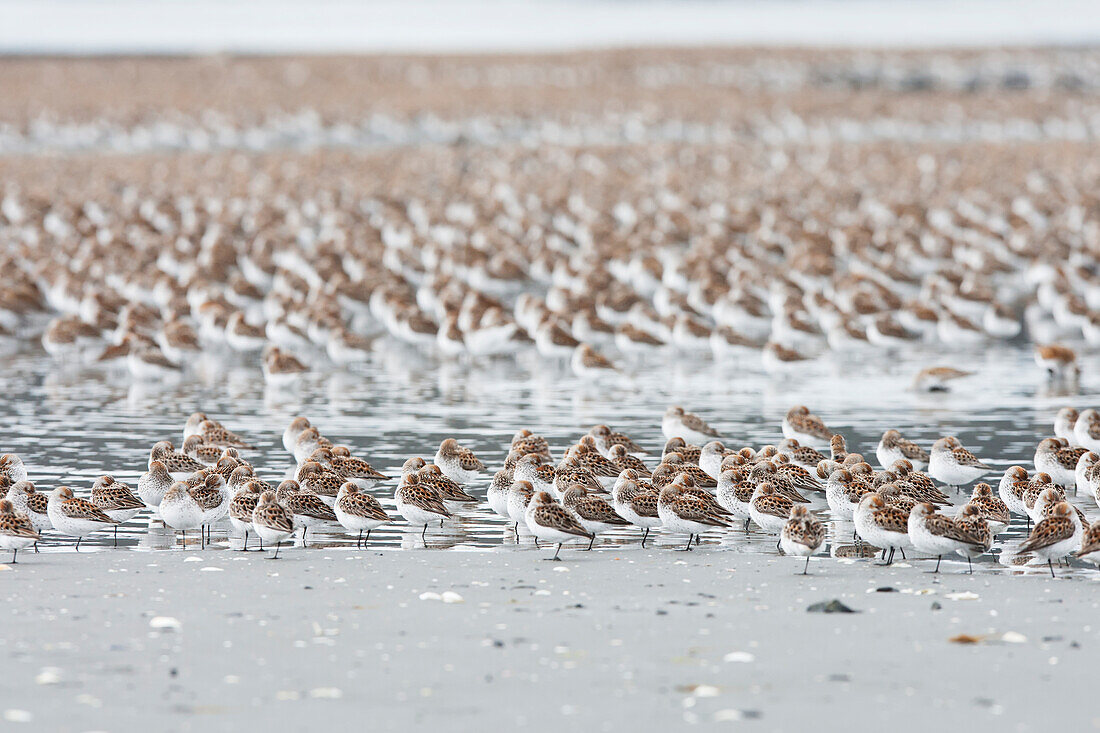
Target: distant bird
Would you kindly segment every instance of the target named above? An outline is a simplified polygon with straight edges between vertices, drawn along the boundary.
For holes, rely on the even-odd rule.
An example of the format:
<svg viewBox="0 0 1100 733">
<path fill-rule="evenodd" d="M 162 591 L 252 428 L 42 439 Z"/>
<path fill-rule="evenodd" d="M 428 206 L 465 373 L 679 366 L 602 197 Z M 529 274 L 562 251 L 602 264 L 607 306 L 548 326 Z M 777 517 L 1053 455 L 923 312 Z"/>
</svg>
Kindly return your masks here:
<svg viewBox="0 0 1100 733">
<path fill-rule="evenodd" d="M 916 392 L 946 392 L 950 390 L 950 382 L 972 375 L 973 372 L 942 366 L 940 367 L 930 367 L 923 369 L 915 376 L 912 387 Z"/>
</svg>

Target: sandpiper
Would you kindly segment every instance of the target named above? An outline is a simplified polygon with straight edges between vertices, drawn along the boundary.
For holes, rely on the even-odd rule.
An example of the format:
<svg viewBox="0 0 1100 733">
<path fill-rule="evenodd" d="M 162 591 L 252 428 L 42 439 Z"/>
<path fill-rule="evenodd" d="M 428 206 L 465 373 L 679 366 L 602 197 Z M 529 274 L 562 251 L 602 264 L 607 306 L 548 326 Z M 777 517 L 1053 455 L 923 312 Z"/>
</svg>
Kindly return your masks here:
<svg viewBox="0 0 1100 733">
<path fill-rule="evenodd" d="M 562 546 L 565 542 L 578 537 L 590 540 L 590 547 L 594 536 L 572 515 L 563 507 L 555 502 L 552 496 L 546 492 L 538 492 L 530 501 L 524 515 L 525 522 L 530 532 L 538 539 L 558 544 L 552 560 L 560 560 L 559 555 Z"/>
<path fill-rule="evenodd" d="M 12 551 L 11 563 L 15 565 L 18 550 L 36 543 L 40 537 L 29 517 L 17 511 L 13 503 L 9 500 L 3 498 L 0 502 L 0 548 Z"/>
<path fill-rule="evenodd" d="M 361 491 L 358 485 L 347 481 L 341 487 L 333 508 L 337 519 L 344 528 L 351 532 L 358 532 L 357 547 L 364 546 L 369 540 L 371 531 L 381 525 L 390 522 L 390 518 L 381 505 L 374 497 Z M 362 537 L 365 530 L 366 538 Z"/>
<path fill-rule="evenodd" d="M 887 468 L 899 459 L 908 460 L 912 465 L 913 470 L 922 471 L 927 464 L 929 459 L 928 453 L 913 442 L 904 438 L 897 429 L 888 429 L 883 435 L 876 449 L 876 457 L 883 468 Z"/>
<path fill-rule="evenodd" d="M 980 461 L 953 436 L 948 436 L 937 440 L 933 445 L 929 462 L 928 474 L 934 479 L 949 486 L 958 488 L 978 479 L 993 469 Z"/>
<path fill-rule="evenodd" d="M 789 439 L 798 440 L 800 444 L 815 446 L 829 446 L 835 432 L 830 430 L 820 418 L 810 412 L 806 406 L 799 405 L 791 408 L 784 417 L 781 428 L 784 436 Z"/>
<path fill-rule="evenodd" d="M 242 551 L 247 551 L 248 538 L 249 534 L 255 534 L 252 524 L 252 516 L 260 496 L 265 489 L 263 484 L 257 480 L 249 480 L 243 486 L 234 496 L 229 505 L 228 514 L 231 525 L 235 531 L 243 535 Z"/>
<path fill-rule="evenodd" d="M 1070 447 L 1064 438 L 1045 438 L 1039 442 L 1034 455 L 1034 465 L 1036 472 L 1044 472 L 1050 475 L 1055 484 L 1065 487 L 1076 487 L 1076 470 L 1078 462 L 1089 450 L 1083 447 Z"/>
<path fill-rule="evenodd" d="M 621 474 L 621 480 L 616 483 L 612 492 L 612 498 L 617 513 L 631 523 L 644 529 L 641 543 L 643 548 L 651 529 L 659 527 L 663 524 L 658 511 L 658 493 L 650 489 L 641 488 L 635 481 L 629 470 Z"/>
<path fill-rule="evenodd" d="M 853 520 L 857 533 L 862 540 L 889 553 L 884 564 L 891 565 L 895 551 L 913 547 L 909 534 L 908 522 L 911 514 L 896 504 L 887 505 L 880 493 L 871 492 L 862 496 L 853 513 Z"/>
<path fill-rule="evenodd" d="M 697 535 L 712 529 L 728 527 L 728 523 L 723 516 L 703 500 L 690 494 L 679 484 L 672 484 L 661 489 L 658 499 L 658 514 L 664 527 L 670 532 L 688 534 L 688 544 L 682 549 L 690 551 L 693 538 Z"/>
<path fill-rule="evenodd" d="M 802 556 L 806 558 L 803 575 L 807 575 L 810 556 L 814 554 L 823 544 L 825 537 L 825 527 L 805 506 L 796 505 L 791 507 L 789 518 L 783 527 L 780 537 L 780 546 L 785 554 L 795 556 Z"/>
<path fill-rule="evenodd" d="M 24 480 L 10 485 L 5 497 L 12 502 L 16 512 L 28 516 L 35 530 L 40 533 L 54 528 L 48 514 L 48 495 L 38 491 L 32 482 Z M 37 553 L 37 541 L 34 546 Z"/>
<path fill-rule="evenodd" d="M 1053 569 L 1052 560 L 1056 558 L 1062 558 L 1078 549 L 1074 534 L 1079 531 L 1079 527 L 1074 520 L 1075 516 L 1071 505 L 1063 501 L 1052 507 L 1050 515 L 1035 525 L 1027 539 L 1019 547 L 1019 553 L 1029 552 L 1047 561 L 1052 577 L 1056 577 Z"/>
<path fill-rule="evenodd" d="M 937 556 L 937 564 L 934 572 L 938 573 L 943 555 L 955 553 L 968 547 L 984 547 L 984 538 L 968 532 L 952 519 L 936 512 L 934 506 L 928 502 L 917 505 L 909 514 L 908 523 L 908 534 L 913 547 L 918 551 Z"/>
<path fill-rule="evenodd" d="M 583 486 L 573 485 L 563 494 L 562 505 L 580 524 L 591 536 L 588 549 L 591 550 L 596 534 L 625 526 L 630 526 L 630 522 L 618 514 L 611 504 L 599 496 L 588 492 Z"/>
<path fill-rule="evenodd" d="M 722 436 L 698 416 L 692 413 L 686 412 L 681 406 L 672 406 L 667 409 L 662 419 L 662 432 L 667 440 L 678 437 L 690 442 L 702 445 Z"/>
<path fill-rule="evenodd" d="M 265 491 L 260 496 L 253 512 L 252 523 L 253 529 L 260 538 L 269 545 L 275 543 L 275 552 L 272 558 L 277 560 L 282 541 L 293 534 L 294 528 L 291 514 L 277 502 L 275 492 Z"/>
<path fill-rule="evenodd" d="M 395 497 L 397 511 L 413 526 L 423 525 L 421 537 L 425 538 L 428 524 L 448 518 L 453 515 L 447 509 L 437 491 L 428 486 L 421 485 L 418 474 L 413 473 L 406 476 L 396 490 Z"/>
<path fill-rule="evenodd" d="M 1011 517 L 1010 511 L 1006 503 L 995 493 L 990 485 L 986 483 L 977 483 L 974 488 L 967 504 L 960 508 L 957 518 L 961 515 L 962 509 L 968 506 L 973 507 L 975 511 L 969 514 L 982 518 L 988 526 L 993 536 L 1000 534 L 1007 528 Z"/>
<path fill-rule="evenodd" d="M 186 550 L 186 532 L 190 529 L 202 529 L 202 524 L 204 509 L 191 494 L 188 485 L 182 482 L 177 482 L 172 484 L 161 500 L 159 507 L 160 515 L 166 526 L 183 533 L 182 543 Z"/>
<path fill-rule="evenodd" d="M 117 523 L 91 502 L 74 496 L 72 490 L 66 486 L 59 486 L 49 496 L 47 512 L 55 530 L 65 535 L 76 537 L 75 549 L 79 552 L 79 546 L 83 537 L 94 532 L 116 525 Z"/>
<path fill-rule="evenodd" d="M 95 482 L 92 491 L 92 503 L 104 512 L 109 517 L 116 522 L 114 526 L 114 543 L 116 547 L 118 539 L 117 534 L 119 524 L 124 523 L 136 516 L 145 506 L 144 501 L 133 494 L 129 486 L 123 483 L 117 482 L 109 475 L 100 476 Z"/>
<path fill-rule="evenodd" d="M 441 442 L 433 461 L 447 477 L 461 484 L 469 483 L 475 480 L 486 467 L 474 454 L 471 450 L 462 446 L 453 438 L 448 438 Z"/>
</svg>

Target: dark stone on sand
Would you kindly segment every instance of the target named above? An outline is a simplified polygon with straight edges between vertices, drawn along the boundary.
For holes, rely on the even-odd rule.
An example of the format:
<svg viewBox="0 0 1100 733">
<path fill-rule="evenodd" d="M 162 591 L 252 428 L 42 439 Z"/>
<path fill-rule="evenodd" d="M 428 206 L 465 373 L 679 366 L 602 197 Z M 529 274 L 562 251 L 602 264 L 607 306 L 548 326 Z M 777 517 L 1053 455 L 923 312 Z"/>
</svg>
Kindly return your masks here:
<svg viewBox="0 0 1100 733">
<path fill-rule="evenodd" d="M 820 602 L 810 605 L 807 609 L 808 612 L 832 613 L 855 613 L 857 612 L 836 599 L 825 602 Z"/>
</svg>

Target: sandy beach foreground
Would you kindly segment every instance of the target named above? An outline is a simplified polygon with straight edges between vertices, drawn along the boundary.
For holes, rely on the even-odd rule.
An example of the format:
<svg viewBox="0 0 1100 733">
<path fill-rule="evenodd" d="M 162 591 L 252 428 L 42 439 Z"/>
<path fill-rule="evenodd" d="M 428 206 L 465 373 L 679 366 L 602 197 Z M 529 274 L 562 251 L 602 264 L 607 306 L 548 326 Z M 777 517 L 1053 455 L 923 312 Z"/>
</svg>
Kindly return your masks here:
<svg viewBox="0 0 1100 733">
<path fill-rule="evenodd" d="M 954 728 L 964 719 L 971 730 L 1086 730 L 1100 727 L 1100 718 L 1087 702 L 1095 682 L 1097 593 L 1095 579 L 1053 581 L 1043 576 L 925 575 L 922 561 L 883 569 L 865 562 L 811 564 L 811 577 L 796 576 L 797 559 L 703 551 L 630 550 L 568 552 L 564 563 L 543 562 L 537 551 L 433 552 L 292 551 L 276 562 L 241 553 L 121 552 L 42 554 L 0 569 L 5 616 L 0 715 L 29 729 L 64 731 L 281 729 L 312 730 L 325 720 L 351 721 L 385 731 L 420 724 L 443 730 L 548 730 L 564 724 L 578 730 L 676 729 L 687 723 L 749 725 L 758 730 L 890 729 L 900 731 Z M 808 606 L 835 599 L 858 613 L 810 613 Z"/>
</svg>

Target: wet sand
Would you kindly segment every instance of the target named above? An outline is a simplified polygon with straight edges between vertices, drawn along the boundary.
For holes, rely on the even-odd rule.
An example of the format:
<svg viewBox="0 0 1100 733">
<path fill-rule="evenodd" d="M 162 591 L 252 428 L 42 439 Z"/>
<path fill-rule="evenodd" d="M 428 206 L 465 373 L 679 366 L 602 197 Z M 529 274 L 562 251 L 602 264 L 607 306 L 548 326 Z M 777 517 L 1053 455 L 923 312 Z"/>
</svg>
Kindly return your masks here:
<svg viewBox="0 0 1100 733">
<path fill-rule="evenodd" d="M 17 566 L 0 568 L 5 609 L 0 696 L 6 720 L 30 719 L 22 728 L 61 731 L 281 729 L 312 730 L 335 723 L 389 730 L 424 724 L 447 730 L 547 730 L 563 725 L 579 730 L 677 729 L 688 723 L 738 722 L 758 730 L 923 730 L 966 726 L 972 730 L 1086 730 L 1100 727 L 1100 717 L 1088 702 L 1096 677 L 1098 579 L 1052 581 L 1033 568 L 1018 576 L 931 574 L 926 560 L 883 569 L 865 561 L 815 560 L 809 578 L 798 575 L 799 559 L 718 552 L 705 546 L 694 553 L 624 547 L 587 553 L 566 549 L 561 563 L 546 562 L 549 551 L 412 552 L 290 549 L 277 561 L 234 552 L 106 552 L 27 555 Z M 859 613 L 808 613 L 810 604 L 837 599 Z M 982 638 L 978 643 L 951 642 L 961 634 Z"/>
</svg>

